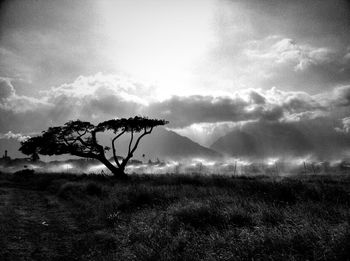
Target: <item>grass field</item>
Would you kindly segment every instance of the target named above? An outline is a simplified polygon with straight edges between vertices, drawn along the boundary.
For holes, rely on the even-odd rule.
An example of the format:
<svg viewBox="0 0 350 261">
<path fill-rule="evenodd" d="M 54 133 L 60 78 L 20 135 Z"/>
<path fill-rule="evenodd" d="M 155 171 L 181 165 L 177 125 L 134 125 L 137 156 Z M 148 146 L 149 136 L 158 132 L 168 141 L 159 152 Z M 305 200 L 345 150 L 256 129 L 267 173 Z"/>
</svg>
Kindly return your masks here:
<svg viewBox="0 0 350 261">
<path fill-rule="evenodd" d="M 284 178 L 254 177 L 238 177 L 183 175 L 132 176 L 128 181 L 117 181 L 105 176 L 80 176 L 64 174 L 35 174 L 26 172 L 14 174 L 0 174 L 0 260 L 350 260 L 350 176 L 309 176 Z"/>
</svg>

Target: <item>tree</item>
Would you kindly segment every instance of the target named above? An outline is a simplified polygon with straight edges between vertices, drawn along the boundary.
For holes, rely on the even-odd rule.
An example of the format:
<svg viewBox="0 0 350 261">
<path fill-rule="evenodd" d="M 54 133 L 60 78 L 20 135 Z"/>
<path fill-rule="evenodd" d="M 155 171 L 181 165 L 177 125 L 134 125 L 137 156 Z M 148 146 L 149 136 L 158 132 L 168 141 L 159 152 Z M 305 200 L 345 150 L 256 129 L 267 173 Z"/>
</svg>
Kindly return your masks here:
<svg viewBox="0 0 350 261">
<path fill-rule="evenodd" d="M 89 122 L 79 121 L 81 120 L 69 121 L 62 126 L 54 127 L 50 127 L 39 136 L 32 137 L 25 141 L 21 142 L 21 146 L 19 150 L 26 155 L 33 155 L 37 154 L 48 155 L 56 155 L 69 154 L 81 157 L 97 159 L 102 163 L 113 173 L 115 177 L 122 178 L 126 178 L 125 169 L 128 162 L 132 157 L 138 146 L 141 139 L 146 135 L 150 134 L 154 127 L 167 124 L 168 122 L 164 120 L 154 119 L 149 119 L 145 117 L 136 116 L 128 119 L 123 118 L 119 119 L 114 119 L 102 122 L 95 126 Z M 114 132 L 114 136 L 111 142 L 113 157 L 116 165 L 113 165 L 106 157 L 105 152 L 111 149 L 108 147 L 103 147 L 98 141 L 97 134 L 109 131 Z M 116 140 L 126 133 L 130 133 L 130 138 L 126 156 L 122 157 L 117 156 Z M 135 136 L 138 132 L 140 136 Z"/>
</svg>

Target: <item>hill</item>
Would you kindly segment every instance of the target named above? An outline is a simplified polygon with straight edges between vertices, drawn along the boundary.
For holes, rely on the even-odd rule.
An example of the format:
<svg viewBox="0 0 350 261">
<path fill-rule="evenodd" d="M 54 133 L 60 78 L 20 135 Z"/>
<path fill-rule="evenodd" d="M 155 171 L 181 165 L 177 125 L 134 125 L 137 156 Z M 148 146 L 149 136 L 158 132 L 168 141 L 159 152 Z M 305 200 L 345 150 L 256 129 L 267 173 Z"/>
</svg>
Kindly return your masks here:
<svg viewBox="0 0 350 261">
<path fill-rule="evenodd" d="M 232 156 L 265 158 L 266 157 L 280 157 L 312 155 L 321 159 L 325 159 L 330 160 L 346 156 L 347 149 L 350 145 L 350 136 L 336 131 L 331 123 L 314 121 L 301 123 L 259 122 L 250 123 L 240 128 L 235 129 L 224 136 L 215 141 L 210 147 L 212 149 L 227 155 Z"/>
<path fill-rule="evenodd" d="M 213 150 L 200 145 L 188 138 L 180 135 L 172 131 L 167 130 L 164 128 L 155 128 L 151 134 L 144 137 L 141 141 L 139 146 L 134 155 L 134 159 L 143 159 L 142 155 L 145 154 L 145 159 L 171 159 L 175 160 L 191 158 L 195 157 L 206 158 L 217 158 L 221 157 L 221 154 Z M 125 136 L 119 141 L 119 145 L 120 150 L 125 152 L 129 141 L 129 137 Z"/>
</svg>

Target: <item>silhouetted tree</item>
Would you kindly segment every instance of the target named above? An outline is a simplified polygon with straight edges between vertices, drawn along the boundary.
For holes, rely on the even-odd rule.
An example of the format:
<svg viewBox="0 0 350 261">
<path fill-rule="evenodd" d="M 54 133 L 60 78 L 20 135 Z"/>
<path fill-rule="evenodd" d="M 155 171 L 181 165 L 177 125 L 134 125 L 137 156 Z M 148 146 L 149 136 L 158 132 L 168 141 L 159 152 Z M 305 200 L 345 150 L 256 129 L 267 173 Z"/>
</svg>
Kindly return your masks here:
<svg viewBox="0 0 350 261">
<path fill-rule="evenodd" d="M 37 137 L 33 137 L 23 142 L 21 142 L 21 146 L 19 150 L 23 153 L 27 155 L 30 155 L 30 160 L 34 162 L 38 161 L 40 158 L 38 153 L 39 151 L 39 149 L 37 145 L 41 142 L 41 137 L 39 136 Z"/>
<path fill-rule="evenodd" d="M 79 120 L 66 122 L 63 126 L 51 127 L 47 130 L 42 132 L 42 135 L 34 137 L 22 142 L 19 150 L 26 155 L 42 154 L 43 155 L 56 155 L 69 154 L 81 157 L 97 159 L 102 163 L 118 178 L 126 178 L 125 169 L 128 162 L 132 157 L 138 146 L 141 139 L 146 135 L 151 133 L 154 127 L 167 124 L 168 122 L 164 120 L 155 119 L 151 119 L 137 116 L 129 119 L 114 119 L 102 122 L 96 126 L 88 122 L 84 122 Z M 111 142 L 113 156 L 116 166 L 111 163 L 106 157 L 105 152 L 111 149 L 108 147 L 104 147 L 98 143 L 97 134 L 111 130 L 115 135 Z M 126 157 L 117 156 L 116 145 L 117 139 L 126 133 L 130 133 L 130 138 Z M 134 134 L 140 133 L 138 137 Z"/>
</svg>

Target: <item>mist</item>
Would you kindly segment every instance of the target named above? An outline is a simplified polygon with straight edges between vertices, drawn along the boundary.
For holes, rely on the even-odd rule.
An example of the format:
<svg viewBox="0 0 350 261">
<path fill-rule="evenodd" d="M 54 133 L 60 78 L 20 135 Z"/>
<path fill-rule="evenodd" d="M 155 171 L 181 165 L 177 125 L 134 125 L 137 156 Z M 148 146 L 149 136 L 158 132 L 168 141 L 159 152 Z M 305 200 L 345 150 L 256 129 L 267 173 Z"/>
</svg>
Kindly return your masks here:
<svg viewBox="0 0 350 261">
<path fill-rule="evenodd" d="M 127 166 L 125 172 L 128 174 L 188 174 L 214 175 L 241 176 L 251 176 L 264 175 L 274 177 L 282 176 L 299 175 L 331 174 L 333 175 L 350 173 L 350 161 L 343 159 L 328 161 L 322 161 L 311 155 L 307 155 L 303 157 L 273 157 L 264 159 L 242 158 L 223 158 L 219 160 L 213 159 L 195 158 L 177 161 L 173 160 L 162 161 L 158 159 L 154 161 L 143 162 L 138 160 L 132 160 Z M 83 159 L 72 159 L 70 160 L 60 161 L 38 162 L 36 163 L 23 160 L 14 160 L 14 162 L 0 163 L 0 171 L 4 172 L 13 173 L 25 169 L 33 170 L 37 173 L 56 173 L 113 175 L 102 163 L 95 160 Z"/>
</svg>

